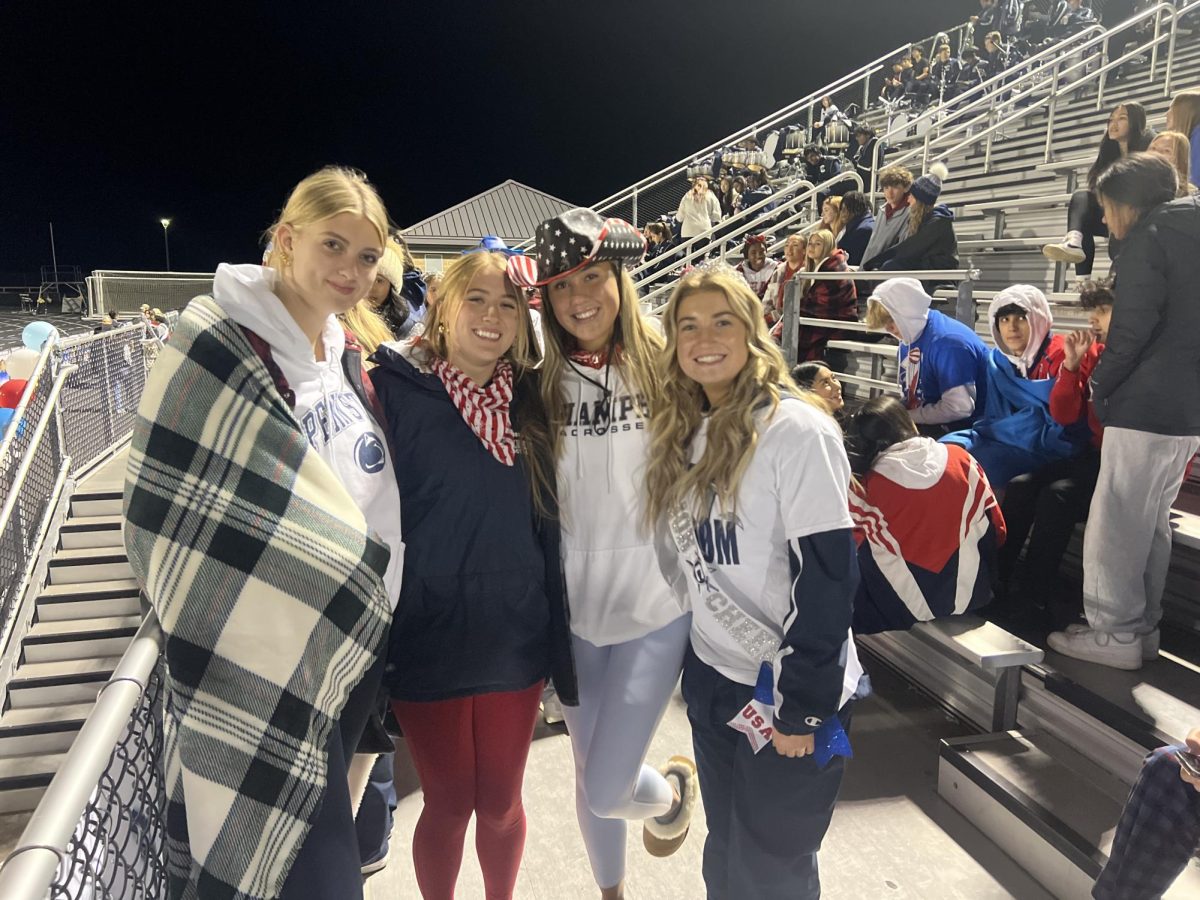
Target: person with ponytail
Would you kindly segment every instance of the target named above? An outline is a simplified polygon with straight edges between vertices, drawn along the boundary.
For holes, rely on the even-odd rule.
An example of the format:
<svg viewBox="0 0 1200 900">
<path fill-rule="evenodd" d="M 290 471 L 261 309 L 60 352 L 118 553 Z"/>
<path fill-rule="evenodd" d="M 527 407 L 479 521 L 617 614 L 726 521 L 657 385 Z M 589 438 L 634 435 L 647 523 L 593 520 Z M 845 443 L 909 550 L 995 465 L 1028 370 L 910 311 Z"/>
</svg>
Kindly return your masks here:
<svg viewBox="0 0 1200 900">
<path fill-rule="evenodd" d="M 666 348 L 658 366 L 665 400 L 650 422 L 652 438 L 646 485 L 648 521 L 659 525 L 663 569 L 691 603 L 694 621 L 682 679 L 709 833 L 704 849 L 703 874 L 709 897 L 816 899 L 821 894 L 816 855 L 830 821 L 849 752 L 846 730 L 862 673 L 850 631 L 853 598 L 858 577 L 848 500 L 850 470 L 838 427 L 819 400 L 795 386 L 760 314 L 757 299 L 731 272 L 717 270 L 692 272 L 679 283 L 664 314 Z"/>
<path fill-rule="evenodd" d="M 329 166 L 297 183 L 267 236 L 272 246 L 265 265 L 219 265 L 210 295 L 190 302 L 148 376 L 132 438 L 124 501 L 124 537 L 130 565 L 165 634 L 167 893 L 171 896 L 330 900 L 362 897 L 360 862 L 347 777 L 347 767 L 375 703 L 383 668 L 383 645 L 401 589 L 404 556 L 400 502 L 380 408 L 363 370 L 361 349 L 336 318 L 358 304 L 374 282 L 387 240 L 388 215 L 376 191 L 360 172 Z"/>
<path fill-rule="evenodd" d="M 984 470 L 963 448 L 920 436 L 905 406 L 896 398 L 881 395 L 867 402 L 846 426 L 846 447 L 856 479 L 851 488 L 850 507 L 855 523 L 861 579 L 854 605 L 854 632 L 860 634 L 909 629 L 915 623 L 974 611 L 990 602 L 997 548 L 1005 542 L 1005 522 Z"/>
<path fill-rule="evenodd" d="M 526 297 L 507 274 L 508 255 L 484 250 L 462 256 L 448 266 L 423 335 L 407 342 L 385 344 L 376 352 L 371 377 L 387 416 L 408 550 L 400 600 L 391 630 L 386 683 L 424 794 L 424 805 L 412 839 L 416 879 L 425 900 L 449 900 L 454 894 L 466 830 L 473 814 L 476 820 L 476 845 L 488 900 L 512 898 L 527 831 L 520 790 L 545 679 L 552 673 L 561 703 L 573 703 L 575 691 L 559 556 L 559 531 L 551 436 L 533 363 L 536 353 Z"/>
<path fill-rule="evenodd" d="M 927 174 L 913 181 L 908 193 L 909 214 L 906 234 L 899 242 L 864 262 L 862 268 L 868 271 L 881 270 L 922 270 L 953 269 L 958 268 L 957 242 L 953 226 L 954 215 L 947 205 L 937 203 L 944 182 L 950 175 L 945 165 L 936 162 Z"/>
<path fill-rule="evenodd" d="M 582 208 L 567 211 L 538 225 L 533 251 L 512 261 L 522 285 L 543 290 L 545 348 L 541 372 L 542 397 L 551 422 L 551 441 L 562 514 L 563 562 L 570 607 L 572 643 L 579 684 L 579 706 L 563 709 L 575 756 L 577 814 L 593 873 L 603 899 L 614 900 L 624 896 L 626 820 L 643 820 L 643 843 L 653 855 L 673 854 L 685 838 L 696 799 L 695 769 L 691 760 L 675 756 L 659 771 L 643 761 L 677 682 L 691 621 L 658 568 L 653 531 L 644 525 L 644 482 L 649 422 L 665 408 L 654 366 L 663 344 L 659 332 L 639 316 L 636 291 L 626 268 L 642 259 L 646 241 L 630 224 Z"/>
</svg>

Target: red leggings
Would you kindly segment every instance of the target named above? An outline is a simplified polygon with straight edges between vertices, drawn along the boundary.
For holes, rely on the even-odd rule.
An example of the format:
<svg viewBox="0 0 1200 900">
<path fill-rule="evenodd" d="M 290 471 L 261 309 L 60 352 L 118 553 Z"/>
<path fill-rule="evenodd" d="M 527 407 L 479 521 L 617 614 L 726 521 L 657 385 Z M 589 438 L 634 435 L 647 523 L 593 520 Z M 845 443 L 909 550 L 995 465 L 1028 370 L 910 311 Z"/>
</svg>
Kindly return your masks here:
<svg viewBox="0 0 1200 900">
<path fill-rule="evenodd" d="M 452 900 L 461 862 L 464 838 L 472 812 L 476 817 L 476 848 L 483 876 L 487 900 L 511 899 L 524 847 L 526 825 L 521 796 L 523 776 L 543 686 L 541 681 L 522 691 L 493 693 L 433 702 L 392 701 L 392 708 L 405 736 L 424 795 L 424 806 L 413 836 L 415 875 L 424 900 Z"/>
</svg>

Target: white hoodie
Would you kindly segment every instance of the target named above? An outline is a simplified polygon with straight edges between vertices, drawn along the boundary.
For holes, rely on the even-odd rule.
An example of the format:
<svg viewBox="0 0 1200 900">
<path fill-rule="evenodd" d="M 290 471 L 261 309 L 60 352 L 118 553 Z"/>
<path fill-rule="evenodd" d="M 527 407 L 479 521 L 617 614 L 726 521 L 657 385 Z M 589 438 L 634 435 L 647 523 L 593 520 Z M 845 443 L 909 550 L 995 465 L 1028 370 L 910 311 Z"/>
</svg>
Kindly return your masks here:
<svg viewBox="0 0 1200 900">
<path fill-rule="evenodd" d="M 1047 298 L 1041 290 L 1031 285 L 1017 284 L 998 292 L 990 302 L 988 313 L 994 344 L 1018 370 L 1022 377 L 1028 377 L 1028 372 L 1035 364 L 1043 344 L 1050 333 L 1053 323 L 1052 316 Z M 1029 340 L 1023 352 L 1019 356 L 1010 353 L 1001 336 L 996 316 L 999 310 L 1008 305 L 1017 305 L 1025 311 L 1030 330 Z"/>
<path fill-rule="evenodd" d="M 661 572 L 652 534 L 643 527 L 644 474 L 649 437 L 647 421 L 638 414 L 639 403 L 625 384 L 616 365 L 608 368 L 608 386 L 611 393 L 611 411 L 608 415 L 602 404 L 605 369 L 575 368 L 569 364 L 564 369 L 563 386 L 568 405 L 559 474 L 563 556 L 573 633 L 599 647 L 637 639 L 665 626 L 683 614 L 683 608 Z"/>
<path fill-rule="evenodd" d="M 927 325 L 932 299 L 925 291 L 920 281 L 905 276 L 882 281 L 875 289 L 870 299 L 876 300 L 886 309 L 899 331 L 902 344 L 910 346 L 920 338 Z M 969 416 L 974 412 L 977 394 L 975 386 L 960 385 L 945 391 L 937 403 L 922 405 L 908 411 L 914 423 L 932 425 L 954 422 Z M 897 359 L 899 366 L 907 368 L 908 383 L 915 383 L 919 376 L 919 354 L 915 361 L 910 352 L 906 357 Z"/>
<path fill-rule="evenodd" d="M 887 311 L 894 321 L 903 343 L 910 345 L 917 341 L 924 330 L 927 322 L 932 299 L 924 290 L 920 282 L 913 278 L 901 277 L 884 281 L 878 284 L 870 298 L 879 302 Z"/>
<path fill-rule="evenodd" d="M 948 455 L 947 446 L 926 437 L 913 437 L 892 445 L 877 457 L 870 467 L 873 471 L 903 487 L 912 490 L 924 490 L 934 487 L 941 479 L 946 470 Z"/>
<path fill-rule="evenodd" d="M 392 551 L 384 582 L 393 608 L 398 603 L 403 565 L 404 544 L 402 539 L 399 492 L 385 438 L 343 374 L 342 363 L 346 336 L 336 317 L 331 315 L 324 325 L 325 362 L 316 361 L 311 343 L 274 292 L 278 273 L 263 266 L 221 264 L 214 277 L 213 298 L 231 319 L 255 333 L 269 344 L 273 356 L 295 396 L 294 414 L 306 438 L 359 506 L 371 531 Z"/>
</svg>

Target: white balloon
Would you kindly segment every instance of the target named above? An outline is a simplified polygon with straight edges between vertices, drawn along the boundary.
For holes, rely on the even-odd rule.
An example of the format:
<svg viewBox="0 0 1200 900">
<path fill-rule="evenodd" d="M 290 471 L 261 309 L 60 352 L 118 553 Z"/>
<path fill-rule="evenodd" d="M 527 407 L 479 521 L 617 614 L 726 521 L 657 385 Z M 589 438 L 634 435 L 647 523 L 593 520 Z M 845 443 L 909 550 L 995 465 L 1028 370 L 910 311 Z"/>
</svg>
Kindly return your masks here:
<svg viewBox="0 0 1200 900">
<path fill-rule="evenodd" d="M 8 373 L 11 379 L 29 379 L 34 374 L 40 356 L 39 352 L 24 347 L 11 352 L 6 360 Z"/>
</svg>

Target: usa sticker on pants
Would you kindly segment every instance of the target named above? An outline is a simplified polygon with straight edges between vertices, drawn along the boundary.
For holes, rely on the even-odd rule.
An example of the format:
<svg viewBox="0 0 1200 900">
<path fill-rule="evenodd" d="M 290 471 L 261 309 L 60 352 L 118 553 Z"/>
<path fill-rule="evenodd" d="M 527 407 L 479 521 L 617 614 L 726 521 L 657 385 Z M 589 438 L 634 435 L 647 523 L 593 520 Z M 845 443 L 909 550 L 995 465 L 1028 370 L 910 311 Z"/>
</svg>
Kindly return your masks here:
<svg viewBox="0 0 1200 900">
<path fill-rule="evenodd" d="M 745 734 L 755 754 L 772 741 L 773 731 L 774 692 L 773 691 L 774 679 L 772 667 L 765 661 L 761 662 L 753 697 L 739 713 L 727 724 L 736 730 Z"/>
<path fill-rule="evenodd" d="M 736 730 L 745 733 L 755 755 L 772 740 L 773 730 L 773 707 L 762 704 L 757 699 L 753 699 L 727 724 Z"/>
</svg>

